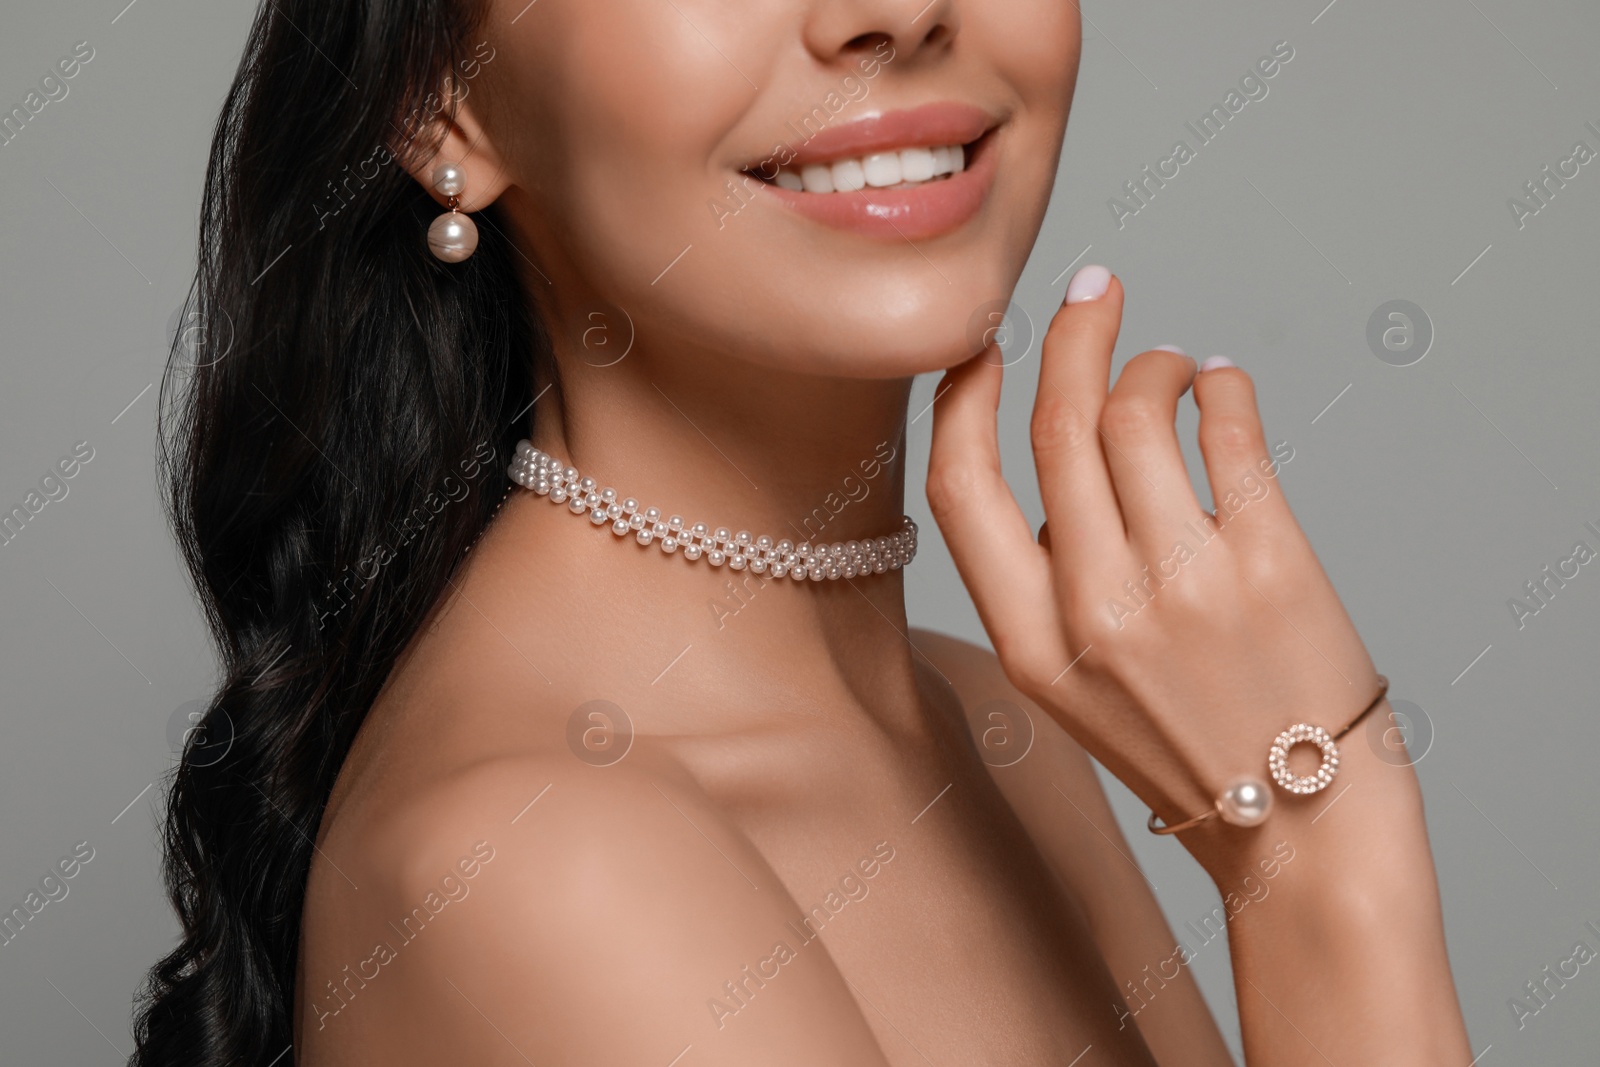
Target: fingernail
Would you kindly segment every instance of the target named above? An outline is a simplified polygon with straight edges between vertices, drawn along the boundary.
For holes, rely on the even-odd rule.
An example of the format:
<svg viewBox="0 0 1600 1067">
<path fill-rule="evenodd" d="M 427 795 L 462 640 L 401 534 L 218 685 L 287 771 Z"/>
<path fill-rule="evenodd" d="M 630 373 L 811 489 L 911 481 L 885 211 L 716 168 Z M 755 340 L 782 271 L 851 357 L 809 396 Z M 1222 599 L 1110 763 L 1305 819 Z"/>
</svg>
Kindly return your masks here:
<svg viewBox="0 0 1600 1067">
<path fill-rule="evenodd" d="M 1232 360 L 1225 356 L 1219 355 L 1215 355 L 1208 358 L 1200 364 L 1199 371 L 1203 372 L 1216 369 L 1234 367 L 1235 365 Z"/>
<path fill-rule="evenodd" d="M 1157 345 L 1154 350 L 1166 351 L 1181 355 L 1187 355 L 1186 351 L 1180 347 L 1173 345 Z"/>
<path fill-rule="evenodd" d="M 1104 295 L 1108 289 L 1111 273 L 1108 268 L 1098 265 L 1089 265 L 1080 269 L 1070 281 L 1066 292 L 1065 303 L 1070 304 L 1098 299 Z"/>
</svg>

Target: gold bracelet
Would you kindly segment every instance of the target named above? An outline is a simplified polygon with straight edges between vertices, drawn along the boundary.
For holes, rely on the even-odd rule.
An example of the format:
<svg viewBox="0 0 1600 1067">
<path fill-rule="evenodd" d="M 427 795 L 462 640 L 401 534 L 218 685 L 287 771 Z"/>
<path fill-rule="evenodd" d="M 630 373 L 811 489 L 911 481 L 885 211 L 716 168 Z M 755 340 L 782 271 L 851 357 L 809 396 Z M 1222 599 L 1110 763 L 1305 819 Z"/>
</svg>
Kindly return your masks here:
<svg viewBox="0 0 1600 1067">
<path fill-rule="evenodd" d="M 1268 769 L 1274 781 L 1283 789 L 1296 795 L 1308 795 L 1326 788 L 1336 775 L 1339 765 L 1337 741 L 1343 738 L 1383 700 L 1389 688 L 1387 676 L 1378 675 L 1378 692 L 1362 711 L 1336 734 L 1331 735 L 1322 727 L 1303 722 L 1291 726 L 1275 738 L 1268 755 Z M 1230 824 L 1247 827 L 1259 825 L 1270 813 L 1272 796 L 1266 784 L 1256 778 L 1241 778 L 1222 792 L 1212 808 L 1196 816 L 1172 825 L 1162 825 L 1152 810 L 1146 825 L 1153 834 L 1164 835 L 1177 833 L 1219 815 Z M 1322 762 L 1312 775 L 1296 776 L 1288 765 L 1288 751 L 1300 743 L 1315 744 L 1322 752 Z"/>
</svg>

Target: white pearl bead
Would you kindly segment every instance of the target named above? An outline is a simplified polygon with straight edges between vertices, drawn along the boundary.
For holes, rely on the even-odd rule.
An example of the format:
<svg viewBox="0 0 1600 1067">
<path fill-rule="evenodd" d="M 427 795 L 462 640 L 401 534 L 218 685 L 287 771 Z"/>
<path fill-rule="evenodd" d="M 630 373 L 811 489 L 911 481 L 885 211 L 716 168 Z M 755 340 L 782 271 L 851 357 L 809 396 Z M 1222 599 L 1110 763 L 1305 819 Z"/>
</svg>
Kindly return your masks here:
<svg viewBox="0 0 1600 1067">
<path fill-rule="evenodd" d="M 1252 778 L 1242 778 L 1230 785 L 1219 797 L 1216 804 L 1219 813 L 1223 820 L 1233 825 L 1248 827 L 1260 825 L 1268 816 L 1272 807 L 1272 796 L 1265 782 Z"/>
<path fill-rule="evenodd" d="M 439 215 L 428 228 L 427 242 L 433 255 L 444 262 L 459 263 L 470 257 L 475 252 L 479 242 L 478 228 L 470 217 L 457 210 Z"/>
<path fill-rule="evenodd" d="M 436 167 L 432 173 L 431 179 L 434 190 L 444 197 L 460 196 L 465 188 L 465 175 L 463 170 L 455 164 L 445 163 Z"/>
</svg>

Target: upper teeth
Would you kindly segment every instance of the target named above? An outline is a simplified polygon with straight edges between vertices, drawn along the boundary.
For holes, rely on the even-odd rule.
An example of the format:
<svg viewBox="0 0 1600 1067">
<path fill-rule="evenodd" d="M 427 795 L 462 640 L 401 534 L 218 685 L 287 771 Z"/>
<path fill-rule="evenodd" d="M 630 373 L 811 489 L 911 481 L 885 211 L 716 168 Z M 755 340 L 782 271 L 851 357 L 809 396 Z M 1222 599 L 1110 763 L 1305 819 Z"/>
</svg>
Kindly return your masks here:
<svg viewBox="0 0 1600 1067">
<path fill-rule="evenodd" d="M 916 184 L 963 171 L 965 167 L 965 151 L 961 145 L 930 147 L 914 147 L 821 163 L 806 164 L 798 169 L 781 168 L 773 181 L 785 189 L 812 193 L 854 192 L 865 187 L 884 188 L 905 184 Z"/>
</svg>

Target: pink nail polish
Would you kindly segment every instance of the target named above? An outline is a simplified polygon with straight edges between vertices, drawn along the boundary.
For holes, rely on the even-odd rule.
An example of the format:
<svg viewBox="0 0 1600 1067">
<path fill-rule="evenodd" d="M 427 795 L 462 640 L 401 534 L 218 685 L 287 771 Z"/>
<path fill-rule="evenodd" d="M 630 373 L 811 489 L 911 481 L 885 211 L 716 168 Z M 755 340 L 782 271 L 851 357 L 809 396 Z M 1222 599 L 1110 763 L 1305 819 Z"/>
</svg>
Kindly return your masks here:
<svg viewBox="0 0 1600 1067">
<path fill-rule="evenodd" d="M 1157 345 L 1154 350 L 1166 351 L 1181 355 L 1187 355 L 1186 351 L 1180 347 L 1173 345 Z"/>
<path fill-rule="evenodd" d="M 1080 269 L 1070 281 L 1066 292 L 1065 303 L 1072 304 L 1101 298 L 1108 290 L 1111 273 L 1108 268 L 1098 265 L 1089 265 Z"/>
<path fill-rule="evenodd" d="M 1219 355 L 1215 355 L 1208 358 L 1200 364 L 1199 371 L 1202 372 L 1217 369 L 1233 367 L 1235 366 L 1234 362 L 1226 356 Z"/>
</svg>

